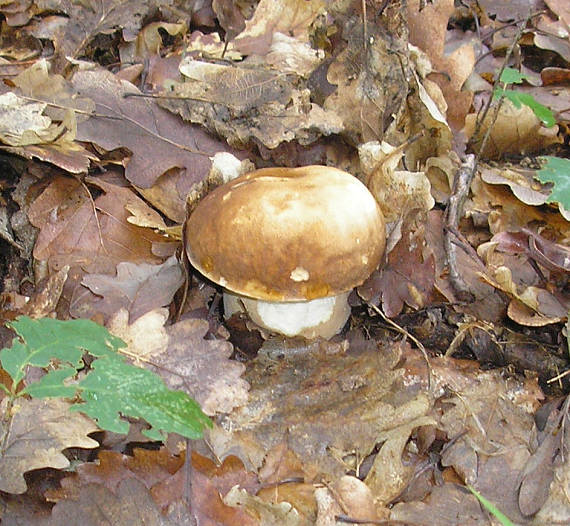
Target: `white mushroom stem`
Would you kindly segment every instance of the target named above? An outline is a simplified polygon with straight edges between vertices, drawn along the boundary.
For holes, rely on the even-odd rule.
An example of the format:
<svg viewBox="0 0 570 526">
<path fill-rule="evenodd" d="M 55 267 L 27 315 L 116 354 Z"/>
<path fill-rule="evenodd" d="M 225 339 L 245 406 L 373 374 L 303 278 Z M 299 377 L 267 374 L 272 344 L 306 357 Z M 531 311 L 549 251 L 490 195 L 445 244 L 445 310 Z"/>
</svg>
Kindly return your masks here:
<svg viewBox="0 0 570 526">
<path fill-rule="evenodd" d="M 225 318 L 229 318 L 235 313 L 245 311 L 254 322 L 260 326 L 273 332 L 277 332 L 289 337 L 298 336 L 303 336 L 309 339 L 319 337 L 329 339 L 340 331 L 344 326 L 350 314 L 350 309 L 348 302 L 349 291 L 338 295 L 306 301 L 292 302 L 272 302 L 254 299 L 230 293 L 226 291 L 223 296 Z"/>
</svg>

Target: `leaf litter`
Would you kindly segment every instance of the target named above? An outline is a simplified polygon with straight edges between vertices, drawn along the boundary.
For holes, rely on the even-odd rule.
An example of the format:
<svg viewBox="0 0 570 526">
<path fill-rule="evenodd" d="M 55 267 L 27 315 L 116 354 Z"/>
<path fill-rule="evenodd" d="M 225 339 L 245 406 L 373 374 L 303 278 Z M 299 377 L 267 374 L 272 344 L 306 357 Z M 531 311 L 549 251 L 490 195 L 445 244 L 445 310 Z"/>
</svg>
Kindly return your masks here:
<svg viewBox="0 0 570 526">
<path fill-rule="evenodd" d="M 570 521 L 568 488 L 568 327 L 568 228 L 565 165 L 533 159 L 534 152 L 564 161 L 568 136 L 568 14 L 563 2 L 480 2 L 474 11 L 447 1 L 409 2 L 405 14 L 394 2 L 381 6 L 285 0 L 247 5 L 215 0 L 172 9 L 171 2 L 105 2 L 97 7 L 11 3 L 0 7 L 11 33 L 25 35 L 19 50 L 2 45 L 5 57 L 23 57 L 31 63 L 2 62 L 0 129 L 7 175 L 0 179 L 8 245 L 2 295 L 3 321 L 24 314 L 97 319 L 128 344 L 121 352 L 131 364 L 157 372 L 168 387 L 194 397 L 215 423 L 204 439 L 189 443 L 172 433 L 163 444 L 148 442 L 142 423 L 131 422 L 129 435 L 119 438 L 78 412 L 69 413 L 66 401 L 18 398 L 12 408 L 2 390 L 2 513 L 7 524 L 100 524 L 102 512 L 109 524 L 334 524 L 341 520 L 400 521 L 412 524 L 487 524 L 493 520 L 466 486 L 472 487 L 518 524 L 564 524 Z M 367 182 L 388 218 L 389 250 L 383 265 L 352 296 L 351 330 L 329 342 L 288 341 L 250 331 L 252 324 L 221 323 L 217 290 L 197 279 L 176 259 L 188 198 L 197 200 L 219 183 L 215 153 L 250 159 L 251 166 L 336 164 Z M 458 266 L 472 296 L 468 302 L 455 288 L 446 247 L 450 227 L 443 209 L 455 192 L 454 177 L 468 150 L 481 156 L 453 240 Z M 517 34 L 516 21 L 527 17 L 529 6 L 540 10 L 522 27 L 517 57 L 524 82 L 513 85 L 508 100 L 482 120 L 480 110 L 494 98 L 493 83 Z M 31 265 L 18 250 L 31 240 L 12 215 L 17 208 L 37 230 Z M 26 444 L 15 433 L 29 424 L 33 444 L 51 429 L 49 448 Z M 45 371 L 28 369 L 22 380 L 31 394 Z M 50 467 L 60 475 L 37 494 L 34 484 Z M 12 192 L 21 173 L 34 180 L 17 198 Z M 36 53 L 47 41 L 55 51 L 50 67 Z M 41 505 L 33 518 L 10 493 Z M 398 333 L 375 313 L 376 304 L 399 328 Z M 422 341 L 429 351 L 429 365 L 413 345 Z M 536 114 L 540 104 L 552 110 L 552 121 Z M 9 391 L 10 379 L 1 373 L 0 381 Z M 0 332 L 3 346 L 12 337 Z"/>
</svg>

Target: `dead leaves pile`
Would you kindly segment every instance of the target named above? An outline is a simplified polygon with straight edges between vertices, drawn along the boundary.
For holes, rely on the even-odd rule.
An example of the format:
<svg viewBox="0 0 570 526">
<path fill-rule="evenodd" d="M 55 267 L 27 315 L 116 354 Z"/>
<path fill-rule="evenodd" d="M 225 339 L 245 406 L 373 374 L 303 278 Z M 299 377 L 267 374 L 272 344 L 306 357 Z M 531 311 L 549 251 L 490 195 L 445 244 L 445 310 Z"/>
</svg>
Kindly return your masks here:
<svg viewBox="0 0 570 526">
<path fill-rule="evenodd" d="M 171 1 L 25 2 L 2 1 L 0 113 L 0 228 L 3 322 L 20 315 L 93 318 L 125 341 L 128 360 L 159 373 L 169 387 L 189 393 L 215 421 L 214 429 L 190 451 L 176 436 L 147 448 L 138 421 L 126 437 L 99 432 L 91 419 L 69 411 L 65 400 L 29 401 L 22 407 L 9 405 L 0 390 L 0 513 L 5 524 L 90 524 L 329 525 L 344 519 L 442 525 L 488 524 L 491 519 L 465 485 L 473 486 L 518 524 L 566 524 L 570 521 L 568 400 L 559 395 L 568 387 L 568 346 L 562 329 L 568 318 L 570 261 L 569 211 L 547 201 L 551 189 L 535 180 L 539 164 L 524 155 L 546 152 L 568 157 L 570 20 L 565 0 L 527 2 L 435 0 L 420 10 L 420 1 L 376 3 L 288 0 L 186 2 L 174 5 Z M 389 236 L 386 261 L 354 295 L 351 330 L 331 343 L 268 340 L 220 323 L 214 288 L 189 278 L 180 258 L 181 225 L 194 201 L 235 172 L 252 167 L 330 164 L 350 171 L 368 185 L 386 215 Z M 453 289 L 447 261 L 444 210 L 465 152 L 477 151 L 487 129 L 490 135 L 456 232 L 457 264 L 473 298 L 467 302 Z M 521 19 L 526 21 L 512 55 L 528 81 L 516 88 L 553 110 L 557 124 L 547 129 L 529 108 L 503 104 L 494 119 L 480 117 Z M 395 337 L 366 309 L 370 302 L 404 327 Z M 422 341 L 431 355 L 429 368 L 409 337 Z M 558 376 L 558 391 L 546 398 L 540 386 Z M 511 369 L 487 370 L 459 355 Z M 11 336 L 1 331 L 2 348 Z M 27 383 L 42 372 L 29 371 Z"/>
</svg>

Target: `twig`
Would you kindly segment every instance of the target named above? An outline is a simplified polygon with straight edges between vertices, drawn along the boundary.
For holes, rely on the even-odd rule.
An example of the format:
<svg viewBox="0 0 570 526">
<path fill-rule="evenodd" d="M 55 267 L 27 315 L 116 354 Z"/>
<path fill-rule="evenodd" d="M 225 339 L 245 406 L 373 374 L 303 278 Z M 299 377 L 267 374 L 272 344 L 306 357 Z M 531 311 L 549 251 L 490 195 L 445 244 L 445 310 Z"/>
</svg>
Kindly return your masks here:
<svg viewBox="0 0 570 526">
<path fill-rule="evenodd" d="M 495 106 L 494 112 L 477 151 L 476 155 L 471 154 L 466 156 L 464 161 L 455 176 L 452 192 L 446 210 L 444 228 L 444 244 L 449 272 L 450 283 L 461 301 L 473 301 L 473 297 L 459 271 L 457 261 L 457 247 L 452 238 L 453 232 L 458 230 L 459 221 L 463 214 L 464 204 L 468 195 L 478 163 L 484 152 L 500 110 L 504 97 L 501 96 Z M 507 66 L 511 56 L 528 22 L 534 16 L 529 13 L 520 25 L 511 45 L 507 51 L 500 70 L 497 75 L 493 88 L 493 93 L 499 84 L 503 72 Z M 481 116 L 477 121 L 471 144 L 475 143 L 481 131 L 481 127 L 486 120 L 494 98 L 491 96 L 485 105 Z"/>
<path fill-rule="evenodd" d="M 452 193 L 449 199 L 445 214 L 444 233 L 444 246 L 446 254 L 449 271 L 449 276 L 450 282 L 454 290 L 458 295 L 459 299 L 463 301 L 469 301 L 473 299 L 468 287 L 459 272 L 457 261 L 457 246 L 455 242 L 453 232 L 458 228 L 459 220 L 463 213 L 463 206 L 469 192 L 470 186 L 475 172 L 476 160 L 475 155 L 471 154 L 466 156 L 465 162 L 461 166 L 456 174 L 453 185 Z"/>
<path fill-rule="evenodd" d="M 397 331 L 412 340 L 421 351 L 426 362 L 427 367 L 428 371 L 428 390 L 431 390 L 431 384 L 432 386 L 431 378 L 433 373 L 427 352 L 423 344 L 415 337 L 405 329 L 386 316 L 381 309 L 379 309 L 376 305 L 367 302 L 367 305 L 371 308 L 378 314 L 390 325 Z"/>
<path fill-rule="evenodd" d="M 370 524 L 386 526 L 406 526 L 410 524 L 409 522 L 405 521 L 385 519 L 360 519 L 341 514 L 334 517 L 337 522 L 353 524 Z"/>
</svg>

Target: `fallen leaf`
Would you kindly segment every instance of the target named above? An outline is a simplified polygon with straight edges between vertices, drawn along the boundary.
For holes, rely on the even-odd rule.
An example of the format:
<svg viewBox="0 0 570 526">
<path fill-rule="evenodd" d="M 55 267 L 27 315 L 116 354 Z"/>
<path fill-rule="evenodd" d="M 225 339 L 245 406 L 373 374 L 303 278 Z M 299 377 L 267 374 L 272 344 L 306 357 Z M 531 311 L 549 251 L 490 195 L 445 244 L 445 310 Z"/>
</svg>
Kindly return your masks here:
<svg viewBox="0 0 570 526">
<path fill-rule="evenodd" d="M 128 313 L 123 309 L 117 312 L 108 324 L 109 331 L 126 341 L 128 355 L 161 376 L 169 388 L 175 390 L 182 390 L 198 401 L 206 414 L 225 413 L 229 412 L 235 407 L 246 403 L 248 384 L 240 377 L 245 369 L 244 365 L 228 359 L 232 352 L 232 344 L 223 340 L 205 340 L 204 336 L 208 330 L 208 322 L 198 319 L 186 319 L 165 328 L 164 324 L 169 314 L 165 309 L 157 309 L 147 313 L 128 325 Z"/>
<path fill-rule="evenodd" d="M 110 273 L 115 271 L 116 264 L 124 261 L 154 263 L 160 263 L 161 259 L 152 254 L 153 243 L 164 242 L 164 237 L 146 229 L 128 223 L 129 213 L 126 209 L 127 204 L 141 200 L 127 187 L 117 185 L 102 178 L 88 178 L 88 182 L 96 185 L 104 191 L 93 203 L 80 181 L 71 178 L 56 177 L 29 208 L 28 215 L 31 223 L 41 229 L 34 249 L 34 258 L 48 261 L 50 268 L 57 270 L 66 265 L 79 265 L 86 271 Z M 95 216 L 94 206 L 98 212 Z"/>
<path fill-rule="evenodd" d="M 374 304 L 381 303 L 384 312 L 389 318 L 398 315 L 406 304 L 413 308 L 418 309 L 428 304 L 434 291 L 435 273 L 435 258 L 424 238 L 424 229 L 420 222 L 414 223 L 413 219 L 405 228 L 400 240 L 388 255 L 388 260 L 381 270 L 375 272 L 357 289 L 360 296 L 365 300 Z"/>
<path fill-rule="evenodd" d="M 148 490 L 169 478 L 183 466 L 184 461 L 183 457 L 171 455 L 166 448 L 155 451 L 135 448 L 131 456 L 112 451 L 99 451 L 96 462 L 88 462 L 78 465 L 75 472 L 60 481 L 61 488 L 47 492 L 46 497 L 53 502 L 64 500 L 76 500 L 80 498 L 81 489 L 85 486 L 95 484 L 103 486 L 115 494 L 120 484 L 126 479 L 134 478 L 145 485 Z"/>
<path fill-rule="evenodd" d="M 388 223 L 400 220 L 413 210 L 422 211 L 427 211 L 434 207 L 435 202 L 430 192 L 431 188 L 429 180 L 423 172 L 413 172 L 397 169 L 404 153 L 401 149 L 396 148 L 385 142 L 379 143 L 374 141 L 363 144 L 359 147 L 359 157 L 368 183 L 368 187 L 378 202 L 385 218 Z"/>
<path fill-rule="evenodd" d="M 256 479 L 255 475 L 245 469 L 242 463 L 235 457 L 227 457 L 221 465 L 216 465 L 210 460 L 192 451 L 192 465 L 190 487 L 186 482 L 186 471 L 183 466 L 173 476 L 154 486 L 151 493 L 154 499 L 163 510 L 170 510 L 183 499 L 187 487 L 191 488 L 192 512 L 199 524 L 210 526 L 232 526 L 237 525 L 252 526 L 260 524 L 256 518 L 237 506 L 233 507 L 224 503 L 223 498 L 234 486 L 241 486 L 245 490 L 254 494 L 259 486 Z"/>
<path fill-rule="evenodd" d="M 66 0 L 58 3 L 49 10 L 56 9 L 56 13 L 65 14 L 67 22 L 61 32 L 56 33 L 54 40 L 55 55 L 52 59 L 56 68 L 62 70 L 69 64 L 69 59 L 77 59 L 84 55 L 87 45 L 99 34 L 111 34 L 117 31 L 121 31 L 126 42 L 133 40 L 139 31 L 143 22 L 153 11 L 161 6 L 170 4 L 169 0 L 157 0 L 150 2 L 146 0 L 137 0 L 133 2 L 124 2 L 120 0 L 103 0 L 94 8 L 88 4 Z"/>
<path fill-rule="evenodd" d="M 76 288 L 69 310 L 70 314 L 75 317 L 92 318 L 98 314 L 103 314 L 106 320 L 120 309 L 127 309 L 131 324 L 144 314 L 157 308 L 166 306 L 170 304 L 175 294 L 184 281 L 184 277 L 181 266 L 176 257 L 172 256 L 160 265 L 124 262 L 117 265 L 117 276 L 112 276 L 105 274 L 89 274 L 84 277 L 81 283 L 85 288 Z"/>
<path fill-rule="evenodd" d="M 278 444 L 285 442 L 290 449 L 303 460 L 303 468 L 309 481 L 319 475 L 332 478 L 343 475 L 346 469 L 343 457 L 353 455 L 363 458 L 373 449 L 381 430 L 395 427 L 416 417 L 410 414 L 416 396 L 404 389 L 397 405 L 393 405 L 392 393 L 399 389 L 400 370 L 394 368 L 401 350 L 394 345 L 380 350 L 374 349 L 358 355 L 331 350 L 329 341 L 320 346 L 314 342 L 307 347 L 283 349 L 278 341 L 259 352 L 258 357 L 249 364 L 245 379 L 252 385 L 248 405 L 236 409 L 209 432 L 209 441 L 216 455 L 223 458 L 227 452 L 237 455 L 246 465 L 258 468 L 269 451 Z"/>
<path fill-rule="evenodd" d="M 68 459 L 61 450 L 74 447 L 94 449 L 100 444 L 86 435 L 99 429 L 93 421 L 80 413 L 69 411 L 70 403 L 60 398 L 46 399 L 16 399 L 12 407 L 8 409 L 8 397 L 2 401 L 1 413 L 5 416 L 0 424 L 0 441 L 3 445 L 0 454 L 0 490 L 10 493 L 24 493 L 27 487 L 23 474 L 31 470 L 50 467 L 57 469 L 67 468 L 70 464 Z"/>
<path fill-rule="evenodd" d="M 245 511 L 249 517 L 259 517 L 259 524 L 272 524 L 286 526 L 300 526 L 304 523 L 297 511 L 288 502 L 279 502 L 277 503 L 265 501 L 259 497 L 250 495 L 248 492 L 235 485 L 225 496 L 223 500 L 224 504 L 231 506 L 239 510 Z"/>
<path fill-rule="evenodd" d="M 141 93 L 132 84 L 115 78 L 112 74 L 102 70 L 80 72 L 75 74 L 72 81 L 77 92 L 92 99 L 95 103 L 94 114 L 87 120 L 78 125 L 77 140 L 90 141 L 109 151 L 125 146 L 132 152 L 132 156 L 126 165 L 125 177 L 137 187 L 150 188 L 160 176 L 172 168 L 185 168 L 176 184 L 185 198 L 184 189 L 188 189 L 207 175 L 211 165 L 209 157 L 220 151 L 229 151 L 225 143 L 215 139 L 197 126 L 190 126 L 182 122 L 175 116 L 159 107 L 155 100 L 142 97 L 128 97 Z"/>
<path fill-rule="evenodd" d="M 265 55 L 269 49 L 276 33 L 280 33 L 292 36 L 300 40 L 309 41 L 309 28 L 319 13 L 325 7 L 325 2 L 321 0 L 306 2 L 302 0 L 261 0 L 257 5 L 254 15 L 246 21 L 244 30 L 237 35 L 229 47 L 236 48 L 244 55 L 254 54 Z"/>
<path fill-rule="evenodd" d="M 121 482 L 114 493 L 103 486 L 96 484 L 90 484 L 83 487 L 77 500 L 62 500 L 54 506 L 51 519 L 45 526 L 75 525 L 88 526 L 100 526 L 104 524 L 111 526 L 123 526 L 127 524 L 142 524 L 150 526 L 175 526 L 175 523 L 162 516 L 160 512 L 150 497 L 149 492 L 140 481 L 128 479 Z"/>
<path fill-rule="evenodd" d="M 364 142 L 385 140 L 393 142 L 401 139 L 393 128 L 396 121 L 394 117 L 404 112 L 408 82 L 404 71 L 395 53 L 388 49 L 379 27 L 368 25 L 369 44 L 365 48 L 362 44 L 363 27 L 354 25 L 347 37 L 347 46 L 331 61 L 326 70 L 326 81 L 335 88 L 324 100 L 322 105 L 325 110 L 339 116 L 343 124 L 343 133 L 348 136 L 353 143 L 358 144 Z M 404 42 L 395 40 L 393 46 L 402 46 Z M 368 60 L 371 55 L 374 59 Z"/>
<path fill-rule="evenodd" d="M 482 509 L 477 499 L 466 489 L 451 483 L 445 483 L 440 486 L 434 486 L 430 495 L 421 502 L 399 503 L 395 505 L 390 516 L 391 520 L 412 524 L 425 524 L 427 517 L 429 521 L 437 520 L 438 526 L 487 526 L 489 522 L 488 516 Z"/>
<path fill-rule="evenodd" d="M 530 107 L 523 105 L 518 109 L 508 100 L 503 100 L 497 118 L 492 125 L 489 141 L 482 155 L 488 158 L 495 158 L 508 154 L 532 154 L 560 141 L 558 134 L 558 126 L 547 128 L 542 125 Z M 464 131 L 471 140 L 473 146 L 477 151 L 484 135 L 491 125 L 494 112 L 492 108 L 481 126 L 481 131 L 477 137 L 473 136 L 478 116 L 474 113 L 467 114 Z"/>
</svg>

